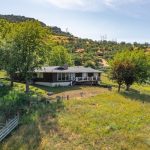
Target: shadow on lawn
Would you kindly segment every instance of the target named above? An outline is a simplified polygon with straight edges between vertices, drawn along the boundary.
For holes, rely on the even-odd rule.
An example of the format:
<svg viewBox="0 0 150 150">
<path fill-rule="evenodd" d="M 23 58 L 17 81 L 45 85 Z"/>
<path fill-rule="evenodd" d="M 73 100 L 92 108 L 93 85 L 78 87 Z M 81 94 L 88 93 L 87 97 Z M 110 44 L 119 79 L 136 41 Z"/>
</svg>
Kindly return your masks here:
<svg viewBox="0 0 150 150">
<path fill-rule="evenodd" d="M 69 91 L 76 90 L 81 90 L 81 87 L 77 85 L 75 86 L 61 87 L 49 87 L 37 85 L 33 85 L 34 87 L 39 88 L 48 92 L 54 92 L 56 94 Z"/>
<path fill-rule="evenodd" d="M 12 90 L 12 87 L 11 87 L 7 85 L 3 87 L 0 87 L 0 97 L 4 97 L 6 95 Z"/>
<path fill-rule="evenodd" d="M 43 104 L 31 108 L 29 113 L 24 115 L 21 120 L 21 124 L 13 133 L 13 134 L 8 136 L 0 145 L 0 149 L 9 149 L 10 147 L 13 149 L 46 149 L 44 148 L 47 147 L 45 145 L 43 142 L 50 139 L 53 135 L 54 134 L 60 136 L 61 136 L 58 125 L 57 119 L 59 112 L 63 111 L 64 110 L 64 106 L 63 101 L 56 101 L 47 105 Z M 44 147 L 40 147 L 44 145 L 45 147 Z"/>
<path fill-rule="evenodd" d="M 120 94 L 127 98 L 133 99 L 134 100 L 138 100 L 144 103 L 145 102 L 149 102 L 150 104 L 150 94 L 147 94 L 134 89 L 132 89 L 128 92 L 121 92 Z"/>
</svg>

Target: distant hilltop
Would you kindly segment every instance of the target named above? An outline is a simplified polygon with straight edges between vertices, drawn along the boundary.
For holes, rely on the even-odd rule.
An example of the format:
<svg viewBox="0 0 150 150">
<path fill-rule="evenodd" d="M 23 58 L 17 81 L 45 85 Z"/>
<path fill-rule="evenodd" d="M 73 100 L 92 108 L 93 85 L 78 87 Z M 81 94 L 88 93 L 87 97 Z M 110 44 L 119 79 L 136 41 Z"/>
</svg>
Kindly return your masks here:
<svg viewBox="0 0 150 150">
<path fill-rule="evenodd" d="M 0 19 L 5 19 L 11 22 L 16 22 L 14 23 L 19 22 L 21 22 L 29 20 L 35 20 L 39 21 L 42 26 L 46 26 L 51 29 L 52 33 L 54 34 L 68 36 L 72 36 L 69 32 L 65 32 L 61 30 L 62 29 L 56 26 L 48 26 L 44 23 L 36 19 L 23 16 L 13 15 L 0 15 Z"/>
</svg>

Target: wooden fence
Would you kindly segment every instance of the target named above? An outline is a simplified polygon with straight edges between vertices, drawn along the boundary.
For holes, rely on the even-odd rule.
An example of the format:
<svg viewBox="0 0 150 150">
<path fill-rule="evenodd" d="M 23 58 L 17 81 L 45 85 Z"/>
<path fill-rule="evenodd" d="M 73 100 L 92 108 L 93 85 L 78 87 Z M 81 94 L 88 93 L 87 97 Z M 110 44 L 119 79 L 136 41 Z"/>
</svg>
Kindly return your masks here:
<svg viewBox="0 0 150 150">
<path fill-rule="evenodd" d="M 0 143 L 9 133 L 13 132 L 11 131 L 13 130 L 18 126 L 19 122 L 19 115 L 16 115 L 13 119 L 9 119 L 3 126 L 4 127 L 0 126 L 2 127 L 0 130 Z"/>
</svg>

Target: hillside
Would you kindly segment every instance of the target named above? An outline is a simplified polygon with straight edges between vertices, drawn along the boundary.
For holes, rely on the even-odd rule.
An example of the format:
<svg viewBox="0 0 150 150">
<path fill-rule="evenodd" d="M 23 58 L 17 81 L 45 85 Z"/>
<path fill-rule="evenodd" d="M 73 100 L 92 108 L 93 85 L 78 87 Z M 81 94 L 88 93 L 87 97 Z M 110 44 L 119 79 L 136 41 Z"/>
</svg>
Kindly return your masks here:
<svg viewBox="0 0 150 150">
<path fill-rule="evenodd" d="M 112 58 L 115 53 L 121 50 L 125 50 L 128 49 L 132 50 L 133 49 L 137 49 L 141 50 L 142 49 L 146 50 L 148 48 L 148 44 L 147 43 L 143 44 L 140 44 L 135 42 L 134 44 L 122 42 L 120 43 L 115 42 L 117 41 L 94 41 L 90 39 L 85 39 L 79 38 L 74 36 L 70 33 L 63 32 L 60 28 L 55 26 L 55 27 L 48 26 L 44 23 L 40 21 L 38 22 L 40 22 L 42 26 L 49 28 L 52 32 L 52 35 L 49 40 L 53 40 L 56 45 L 62 45 L 68 49 L 72 55 L 74 59 L 75 63 L 75 65 L 80 65 L 89 66 L 93 68 L 99 68 L 108 67 L 107 61 L 111 58 Z M 0 15 L 1 20 L 2 19 L 5 19 L 11 22 L 15 22 L 15 23 L 24 21 L 29 20 L 37 20 L 35 19 L 22 16 L 8 15 Z"/>
<path fill-rule="evenodd" d="M 35 20 L 39 21 L 42 26 L 46 27 L 46 26 L 51 30 L 53 34 L 57 34 L 67 36 L 71 36 L 71 34 L 69 33 L 64 32 L 59 28 L 55 26 L 48 26 L 44 23 L 36 19 L 23 16 L 9 15 L 0 15 L 0 19 L 5 19 L 11 22 L 18 23 L 16 22 L 21 22 L 29 20 Z"/>
<path fill-rule="evenodd" d="M 98 149 L 107 150 L 105 149 L 116 150 L 120 149 L 123 150 L 148 150 L 150 147 L 150 129 L 149 127 L 150 123 L 150 119 L 149 115 L 150 111 L 150 97 L 149 93 L 150 91 L 150 87 L 145 85 L 143 86 L 139 86 L 135 85 L 133 90 L 130 93 L 122 92 L 120 94 L 116 93 L 116 89 L 113 87 L 113 91 L 109 91 L 100 87 L 96 87 L 99 91 L 99 94 L 97 96 L 85 97 L 78 99 L 73 97 L 69 101 L 65 100 L 58 102 L 53 101 L 49 104 L 40 103 L 40 105 L 33 105 L 29 110 L 27 106 L 27 113 L 23 115 L 19 127 L 7 138 L 0 145 L 0 150 L 6 150 L 11 148 L 13 150 L 19 149 L 26 150 L 28 149 L 33 150 L 49 149 L 56 150 L 69 150 L 73 149 L 88 150 L 100 150 Z M 31 87 L 32 91 L 39 92 L 37 93 L 45 94 L 49 91 L 53 91 L 53 92 L 58 94 L 65 95 L 67 91 L 72 93 L 78 90 L 88 92 L 89 96 L 93 92 L 96 92 L 94 87 L 81 87 L 77 86 L 79 87 L 57 88 Z M 10 98 L 14 90 L 21 90 L 25 88 L 25 85 L 18 83 L 16 83 L 14 88 L 4 92 L 0 88 L 0 96 Z M 105 80 L 103 77 L 103 82 L 111 83 L 105 76 Z M 139 88 L 142 93 L 140 95 Z M 38 100 L 34 98 L 34 102 Z M 145 100 L 145 103 L 142 101 Z"/>
</svg>

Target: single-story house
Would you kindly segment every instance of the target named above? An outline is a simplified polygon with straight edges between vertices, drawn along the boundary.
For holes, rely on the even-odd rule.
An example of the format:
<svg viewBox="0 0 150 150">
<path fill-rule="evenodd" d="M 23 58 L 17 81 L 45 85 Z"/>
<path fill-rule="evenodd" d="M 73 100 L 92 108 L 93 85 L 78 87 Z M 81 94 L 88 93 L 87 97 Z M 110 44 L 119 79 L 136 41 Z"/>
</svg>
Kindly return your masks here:
<svg viewBox="0 0 150 150">
<path fill-rule="evenodd" d="M 49 67 L 43 67 L 40 69 L 35 70 L 34 73 L 33 81 L 35 84 L 47 86 L 53 86 L 51 87 L 58 86 L 66 86 L 78 84 L 98 84 L 98 83 L 100 80 L 101 71 L 90 68 L 91 67 L 75 66 L 70 67 L 64 66 L 53 66 Z"/>
<path fill-rule="evenodd" d="M 102 72 L 103 71 L 96 70 L 89 67 L 77 66 L 67 67 L 69 66 L 65 65 L 63 66 L 57 66 L 43 67 L 34 71 L 32 80 L 33 84 L 48 86 L 54 87 L 57 86 L 72 86 L 76 84 L 84 85 L 85 84 L 93 85 L 98 84 L 98 83 L 100 80 L 100 76 Z M 17 77 L 16 78 L 17 80 Z M 18 78 L 19 80 L 19 77 Z"/>
</svg>

